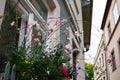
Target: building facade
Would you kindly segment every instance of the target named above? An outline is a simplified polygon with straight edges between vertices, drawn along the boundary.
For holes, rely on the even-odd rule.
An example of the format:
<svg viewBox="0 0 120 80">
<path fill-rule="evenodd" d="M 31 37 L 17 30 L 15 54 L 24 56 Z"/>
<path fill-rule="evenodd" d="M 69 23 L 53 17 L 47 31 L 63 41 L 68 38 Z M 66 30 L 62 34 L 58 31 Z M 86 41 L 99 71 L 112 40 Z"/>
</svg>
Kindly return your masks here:
<svg viewBox="0 0 120 80">
<path fill-rule="evenodd" d="M 1 30 L 0 35 L 1 33 L 0 40 L 0 44 L 4 44 L 0 46 L 0 53 L 2 53 L 3 52 L 2 56 L 6 57 L 9 51 L 14 49 L 13 47 L 16 47 L 25 46 L 27 50 L 27 52 L 28 54 L 31 49 L 30 49 L 34 44 L 33 39 L 34 41 L 34 38 L 38 37 L 40 41 L 45 40 L 46 40 L 52 44 L 49 44 L 48 48 L 52 48 L 57 45 L 60 44 L 62 44 L 64 48 L 67 48 L 72 51 L 73 54 L 70 55 L 72 59 L 71 62 L 72 65 L 77 68 L 79 65 L 81 69 L 78 71 L 78 75 L 72 79 L 75 80 L 85 80 L 84 65 L 84 60 L 82 59 L 80 59 L 84 57 L 84 49 L 86 49 L 85 51 L 89 50 L 90 41 L 91 25 L 92 5 L 92 0 L 45 0 L 3 0 L 1 1 L 5 4 L 0 5 L 0 16 L 1 16 L 0 20 Z M 59 27 L 53 24 L 57 24 L 58 21 L 62 21 L 61 20 L 65 21 L 63 22 L 68 21 L 64 24 Z M 65 30 L 67 30 L 69 28 L 67 35 L 66 36 Z M 5 45 L 7 45 L 14 46 L 11 48 Z M 51 19 L 51 16 L 58 19 Z M 35 32 L 39 31 L 40 33 L 38 34 Z M 6 51 L 4 50 L 6 47 Z M 35 28 L 33 27 L 36 26 Z M 7 31 L 8 33 L 5 32 Z M 34 34 L 35 36 L 32 35 Z M 27 34 L 27 39 L 26 37 Z M 14 26 L 15 24 L 15 28 Z M 69 44 L 69 48 L 68 46 Z"/>
<path fill-rule="evenodd" d="M 108 80 L 108 76 L 107 78 L 108 75 L 107 70 L 106 58 L 106 54 L 104 50 L 105 48 L 104 37 L 102 34 L 101 40 L 99 44 L 98 49 L 95 56 L 94 61 L 94 80 Z"/>
<path fill-rule="evenodd" d="M 119 55 L 120 51 L 119 53 L 120 49 L 120 34 L 119 36 L 120 32 L 119 33 L 120 25 L 120 4 L 119 6 L 120 1 L 118 0 L 107 0 L 106 8 L 105 11 L 101 27 L 102 31 L 103 29 L 103 33 L 104 39 L 103 40 L 105 44 L 105 46 L 103 50 L 104 51 L 106 55 L 106 59 L 105 61 L 107 65 L 106 69 L 107 71 L 107 80 L 119 80 L 120 78 L 119 74 L 120 72 L 120 53 Z"/>
</svg>

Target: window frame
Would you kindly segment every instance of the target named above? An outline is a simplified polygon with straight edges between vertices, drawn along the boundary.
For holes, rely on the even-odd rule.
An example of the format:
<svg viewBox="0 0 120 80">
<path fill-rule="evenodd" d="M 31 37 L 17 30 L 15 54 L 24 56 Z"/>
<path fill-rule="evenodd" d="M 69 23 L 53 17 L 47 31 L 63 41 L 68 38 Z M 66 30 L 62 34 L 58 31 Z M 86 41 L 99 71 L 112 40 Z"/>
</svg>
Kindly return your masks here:
<svg viewBox="0 0 120 80">
<path fill-rule="evenodd" d="M 108 31 L 108 37 L 112 36 L 111 35 L 111 26 L 110 21 L 107 27 Z"/>
<path fill-rule="evenodd" d="M 77 14 L 79 14 L 79 11 L 78 6 L 76 0 L 73 0 L 76 10 Z"/>
<path fill-rule="evenodd" d="M 38 3 L 39 0 L 38 1 L 36 0 L 34 1 L 36 2 L 33 2 L 34 0 L 30 0 L 30 2 L 33 6 L 38 12 L 41 17 L 46 21 L 48 16 L 48 10 L 45 4 L 42 0 L 39 2 Z M 40 7 L 35 6 L 38 5 Z M 38 10 L 39 8 L 39 12 Z"/>
</svg>

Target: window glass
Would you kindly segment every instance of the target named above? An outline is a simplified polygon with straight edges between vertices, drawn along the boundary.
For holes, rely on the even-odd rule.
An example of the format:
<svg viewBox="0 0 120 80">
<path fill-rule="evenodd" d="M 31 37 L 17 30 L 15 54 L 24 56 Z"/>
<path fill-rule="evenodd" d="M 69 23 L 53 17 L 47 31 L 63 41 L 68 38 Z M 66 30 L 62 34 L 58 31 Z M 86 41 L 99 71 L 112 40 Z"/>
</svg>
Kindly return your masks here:
<svg viewBox="0 0 120 80">
<path fill-rule="evenodd" d="M 42 0 L 30 0 L 30 1 L 32 4 L 36 9 L 44 20 L 48 19 L 47 18 L 47 15 L 48 11 L 45 5 Z"/>
<path fill-rule="evenodd" d="M 115 71 L 116 70 L 116 66 L 115 55 L 114 51 L 113 50 L 111 54 L 112 62 L 112 71 Z"/>
<path fill-rule="evenodd" d="M 114 15 L 115 25 L 117 22 L 119 17 L 119 13 L 117 3 L 115 3 L 113 9 L 113 17 Z"/>
</svg>

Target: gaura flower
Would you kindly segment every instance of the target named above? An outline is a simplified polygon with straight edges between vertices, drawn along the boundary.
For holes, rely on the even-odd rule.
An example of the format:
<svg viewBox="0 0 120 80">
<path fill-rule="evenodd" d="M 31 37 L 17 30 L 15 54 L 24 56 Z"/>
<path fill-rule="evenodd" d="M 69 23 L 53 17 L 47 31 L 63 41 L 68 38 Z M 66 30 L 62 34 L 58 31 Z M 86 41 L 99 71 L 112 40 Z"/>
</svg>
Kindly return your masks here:
<svg viewBox="0 0 120 80">
<path fill-rule="evenodd" d="M 69 33 L 69 28 L 67 26 L 64 32 L 66 33 Z"/>
<path fill-rule="evenodd" d="M 69 40 L 73 39 L 71 37 L 67 37 L 68 41 Z"/>
<path fill-rule="evenodd" d="M 63 66 L 66 66 L 66 63 L 62 63 Z"/>
<path fill-rule="evenodd" d="M 63 25 L 67 22 L 67 19 L 62 19 L 61 22 L 62 26 Z"/>
<path fill-rule="evenodd" d="M 34 38 L 34 42 L 38 43 L 40 41 L 39 38 Z"/>
<path fill-rule="evenodd" d="M 50 16 L 49 19 L 55 19 L 57 17 L 53 16 Z"/>
<path fill-rule="evenodd" d="M 59 26 L 61 25 L 61 22 L 60 21 L 56 21 L 56 24 L 54 25 Z"/>
<path fill-rule="evenodd" d="M 39 36 L 41 36 L 41 33 L 39 32 L 36 34 Z"/>
<path fill-rule="evenodd" d="M 48 76 L 50 73 L 50 71 L 47 71 Z"/>
<path fill-rule="evenodd" d="M 64 46 L 68 49 L 71 49 L 71 44 L 69 43 L 66 45 Z"/>
<path fill-rule="evenodd" d="M 16 25 L 15 24 L 15 21 L 13 21 L 9 24 L 12 26 Z"/>
<path fill-rule="evenodd" d="M 81 36 L 80 35 L 78 31 L 75 31 L 75 35 L 77 36 Z"/>
</svg>

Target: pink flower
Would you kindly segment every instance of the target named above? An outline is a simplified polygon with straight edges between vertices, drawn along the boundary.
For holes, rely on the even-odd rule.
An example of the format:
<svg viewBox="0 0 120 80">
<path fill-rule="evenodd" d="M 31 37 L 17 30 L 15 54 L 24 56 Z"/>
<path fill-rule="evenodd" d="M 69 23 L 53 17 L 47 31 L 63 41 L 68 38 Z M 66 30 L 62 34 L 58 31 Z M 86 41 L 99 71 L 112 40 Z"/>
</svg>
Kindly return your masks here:
<svg viewBox="0 0 120 80">
<path fill-rule="evenodd" d="M 78 36 L 80 36 L 78 31 L 75 31 L 75 35 Z"/>
<path fill-rule="evenodd" d="M 68 40 L 71 40 L 71 37 L 67 37 Z"/>
<path fill-rule="evenodd" d="M 67 26 L 64 32 L 66 33 L 69 33 L 69 28 Z"/>
<path fill-rule="evenodd" d="M 67 21 L 67 19 L 62 19 L 61 22 L 62 25 L 66 23 Z"/>
<path fill-rule="evenodd" d="M 60 20 L 59 22 L 58 20 L 55 25 L 58 26 L 62 25 L 61 24 Z"/>
<path fill-rule="evenodd" d="M 13 21 L 9 24 L 12 26 L 16 25 L 15 24 L 15 21 Z"/>
<path fill-rule="evenodd" d="M 70 49 L 71 48 L 71 44 L 69 43 L 65 45 L 65 48 Z"/>
<path fill-rule="evenodd" d="M 37 43 L 40 41 L 39 38 L 34 38 L 34 41 Z"/>
<path fill-rule="evenodd" d="M 112 62 L 112 60 L 111 59 L 107 59 L 106 61 L 108 64 Z"/>
<path fill-rule="evenodd" d="M 55 19 L 57 17 L 53 16 L 50 16 L 49 19 Z"/>
</svg>

